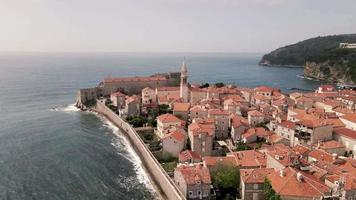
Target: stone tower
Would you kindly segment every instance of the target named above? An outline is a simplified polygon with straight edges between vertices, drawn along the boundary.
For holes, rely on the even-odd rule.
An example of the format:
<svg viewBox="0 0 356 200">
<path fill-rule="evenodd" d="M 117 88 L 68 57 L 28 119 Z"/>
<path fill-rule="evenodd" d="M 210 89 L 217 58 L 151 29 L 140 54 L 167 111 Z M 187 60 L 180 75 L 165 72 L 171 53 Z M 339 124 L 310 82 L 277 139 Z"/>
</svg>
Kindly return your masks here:
<svg viewBox="0 0 356 200">
<path fill-rule="evenodd" d="M 180 97 L 183 98 L 184 103 L 189 101 L 189 89 L 187 80 L 188 78 L 187 66 L 186 65 L 184 60 L 181 67 L 181 74 L 180 91 Z"/>
</svg>

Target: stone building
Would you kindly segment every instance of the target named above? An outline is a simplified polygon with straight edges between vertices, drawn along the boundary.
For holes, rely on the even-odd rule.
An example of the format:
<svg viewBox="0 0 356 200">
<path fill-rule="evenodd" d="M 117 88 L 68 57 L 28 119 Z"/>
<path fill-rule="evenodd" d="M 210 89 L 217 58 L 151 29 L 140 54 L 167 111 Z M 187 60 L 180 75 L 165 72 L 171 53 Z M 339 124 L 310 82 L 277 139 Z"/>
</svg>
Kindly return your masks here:
<svg viewBox="0 0 356 200">
<path fill-rule="evenodd" d="M 139 116 L 141 111 L 141 100 L 139 96 L 134 95 L 129 97 L 125 100 L 125 106 L 122 114 L 126 116 Z M 121 116 L 121 111 L 120 114 Z"/>
<path fill-rule="evenodd" d="M 215 129 L 214 120 L 208 119 L 200 119 L 199 122 L 195 121 L 193 121 L 193 123 L 188 126 L 188 135 L 190 140 L 191 150 L 197 153 L 202 156 L 208 156 L 212 154 L 213 142 L 215 134 Z"/>
<path fill-rule="evenodd" d="M 177 157 L 178 157 L 180 152 L 184 149 L 185 145 L 186 137 L 186 133 L 181 130 L 178 130 L 174 131 L 165 135 L 162 139 L 162 145 L 163 151 L 169 153 L 174 156 Z"/>
<path fill-rule="evenodd" d="M 241 199 L 248 200 L 263 200 L 265 199 L 264 192 L 264 183 L 265 177 L 269 174 L 274 172 L 274 169 L 270 168 L 260 168 L 258 169 L 241 169 L 240 172 L 240 189 Z"/>
<path fill-rule="evenodd" d="M 176 102 L 174 103 L 173 104 L 173 114 L 178 117 L 186 121 L 187 121 L 189 117 L 190 103 L 186 103 Z"/>
<path fill-rule="evenodd" d="M 240 116 L 234 116 L 231 120 L 231 138 L 235 144 L 241 140 L 241 136 L 248 128 L 249 127 L 247 119 L 244 118 Z"/>
<path fill-rule="evenodd" d="M 180 72 L 171 72 L 169 73 L 155 74 L 155 75 L 144 77 L 145 76 L 137 77 L 133 77 L 105 78 L 97 87 L 82 89 L 78 91 L 76 103 L 79 106 L 81 106 L 87 102 L 98 98 L 104 96 L 109 96 L 112 92 L 120 91 L 124 93 L 129 95 L 136 94 L 140 94 L 142 90 L 147 87 L 154 88 L 166 86 L 178 86 L 180 78 Z"/>
<path fill-rule="evenodd" d="M 201 164 L 191 164 L 189 165 L 181 164 L 175 169 L 174 174 L 174 181 L 181 192 L 185 195 L 188 200 L 193 199 L 210 199 L 211 193 L 210 194 L 211 184 L 211 180 L 210 173 L 207 167 L 205 167 Z"/>
<path fill-rule="evenodd" d="M 215 134 L 215 138 L 220 140 L 221 139 L 225 139 L 228 137 L 229 129 L 229 115 L 226 111 L 219 109 L 211 109 L 209 110 L 208 111 L 208 118 L 211 118 L 215 120 L 215 129 L 216 127 Z"/>
<path fill-rule="evenodd" d="M 125 108 L 124 107 L 125 105 L 126 95 L 118 91 L 118 92 L 113 93 L 110 95 L 110 99 L 112 103 L 112 105 L 116 106 L 118 110 L 119 109 Z"/>
<path fill-rule="evenodd" d="M 263 114 L 260 112 L 256 110 L 252 110 L 254 111 L 249 111 L 248 114 L 248 121 L 250 126 L 256 126 L 260 125 L 265 122 L 265 118 L 264 114 Z"/>
<path fill-rule="evenodd" d="M 191 121 L 192 121 L 197 118 L 207 118 L 208 116 L 208 111 L 206 107 L 201 105 L 196 105 L 190 108 L 190 117 Z"/>
<path fill-rule="evenodd" d="M 317 143 L 319 141 L 332 139 L 332 133 L 333 127 L 332 125 L 325 122 L 325 121 L 321 119 L 317 120 L 314 119 L 310 120 L 304 120 L 296 122 L 295 131 L 296 131 L 294 144 L 302 143 L 311 144 Z"/>
<path fill-rule="evenodd" d="M 158 103 L 157 102 L 157 98 L 155 90 L 149 87 L 147 87 L 143 89 L 142 92 L 141 97 L 142 95 L 142 105 L 144 106 L 154 104 Z"/>
<path fill-rule="evenodd" d="M 349 129 L 345 128 L 338 128 L 333 130 L 333 138 L 341 143 L 345 145 L 347 151 L 352 151 L 353 155 L 355 155 L 356 153 L 356 131 L 354 130 Z"/>
<path fill-rule="evenodd" d="M 181 127 L 185 125 L 184 121 L 171 114 L 167 113 L 168 114 L 164 114 L 157 117 L 157 134 L 161 137 L 163 137 L 166 133 L 169 128 L 176 126 Z"/>
</svg>

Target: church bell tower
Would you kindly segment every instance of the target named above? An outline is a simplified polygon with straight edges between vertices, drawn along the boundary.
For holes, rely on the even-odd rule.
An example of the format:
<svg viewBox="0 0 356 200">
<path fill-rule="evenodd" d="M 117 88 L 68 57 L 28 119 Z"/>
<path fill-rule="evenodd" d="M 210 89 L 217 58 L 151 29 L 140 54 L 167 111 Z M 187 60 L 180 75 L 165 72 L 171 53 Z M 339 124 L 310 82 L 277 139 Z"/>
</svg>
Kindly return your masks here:
<svg viewBox="0 0 356 200">
<path fill-rule="evenodd" d="M 181 68 L 181 74 L 180 91 L 180 97 L 183 98 L 184 103 L 189 101 L 189 91 L 187 79 L 188 79 L 188 74 L 187 67 L 185 63 L 185 61 L 183 61 Z"/>
</svg>

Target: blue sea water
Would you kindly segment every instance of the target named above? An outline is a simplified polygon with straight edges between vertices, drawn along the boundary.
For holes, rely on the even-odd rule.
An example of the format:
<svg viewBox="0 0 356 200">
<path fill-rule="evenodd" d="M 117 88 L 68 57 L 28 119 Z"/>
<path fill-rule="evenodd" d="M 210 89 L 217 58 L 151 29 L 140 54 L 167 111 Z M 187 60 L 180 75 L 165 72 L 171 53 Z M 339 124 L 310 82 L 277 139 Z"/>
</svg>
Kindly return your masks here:
<svg viewBox="0 0 356 200">
<path fill-rule="evenodd" d="M 285 93 L 290 88 L 314 89 L 319 83 L 313 81 L 301 79 L 295 76 L 303 73 L 301 68 L 263 67 L 256 65 L 262 55 L 254 54 L 154 53 L 0 53 L 0 195 L 0 199 L 76 199 L 149 199 L 155 196 L 152 192 L 153 188 L 143 170 L 139 159 L 118 129 L 101 117 L 91 113 L 77 111 L 73 105 L 76 93 L 79 88 L 96 86 L 104 77 L 143 75 L 148 75 L 160 72 L 175 71 L 179 69 L 184 56 L 188 65 L 190 82 L 219 82 L 232 83 L 244 86 L 268 85 L 281 88 Z"/>
</svg>

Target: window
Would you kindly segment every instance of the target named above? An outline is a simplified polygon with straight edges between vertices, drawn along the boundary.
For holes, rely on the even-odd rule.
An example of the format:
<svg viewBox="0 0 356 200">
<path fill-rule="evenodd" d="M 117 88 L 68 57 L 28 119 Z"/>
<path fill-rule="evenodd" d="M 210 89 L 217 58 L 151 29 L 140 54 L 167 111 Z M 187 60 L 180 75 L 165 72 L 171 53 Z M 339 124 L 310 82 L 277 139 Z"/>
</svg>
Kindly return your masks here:
<svg viewBox="0 0 356 200">
<path fill-rule="evenodd" d="M 190 197 L 193 196 L 193 192 L 191 191 L 189 191 L 189 195 Z"/>
</svg>

